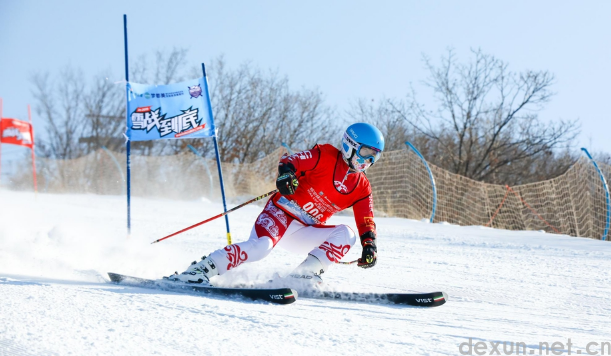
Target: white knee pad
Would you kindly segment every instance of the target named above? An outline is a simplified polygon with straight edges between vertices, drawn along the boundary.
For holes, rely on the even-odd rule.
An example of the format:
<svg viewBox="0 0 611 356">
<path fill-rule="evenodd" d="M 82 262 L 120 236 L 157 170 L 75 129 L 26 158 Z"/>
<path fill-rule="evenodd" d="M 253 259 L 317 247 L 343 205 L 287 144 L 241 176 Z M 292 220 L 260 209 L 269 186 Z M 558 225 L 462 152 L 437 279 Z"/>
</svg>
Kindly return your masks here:
<svg viewBox="0 0 611 356">
<path fill-rule="evenodd" d="M 246 251 L 249 255 L 248 262 L 255 262 L 260 260 L 266 257 L 272 251 L 273 247 L 273 242 L 271 238 L 265 236 L 258 238 L 251 238 L 244 242 L 238 244 L 244 247 L 241 248 Z"/>
<path fill-rule="evenodd" d="M 355 245 L 356 239 L 356 235 L 350 227 L 346 225 L 337 225 L 334 230 L 334 231 L 329 237 L 326 241 L 334 241 L 334 243 L 338 243 L 351 246 Z"/>
<path fill-rule="evenodd" d="M 325 271 L 332 265 L 341 260 L 341 258 L 347 254 L 350 249 L 356 242 L 356 235 L 351 228 L 346 225 L 339 225 L 334 228 L 333 232 L 329 235 L 328 239 L 319 246 L 311 251 L 310 253 L 319 259 L 323 266 Z"/>
</svg>

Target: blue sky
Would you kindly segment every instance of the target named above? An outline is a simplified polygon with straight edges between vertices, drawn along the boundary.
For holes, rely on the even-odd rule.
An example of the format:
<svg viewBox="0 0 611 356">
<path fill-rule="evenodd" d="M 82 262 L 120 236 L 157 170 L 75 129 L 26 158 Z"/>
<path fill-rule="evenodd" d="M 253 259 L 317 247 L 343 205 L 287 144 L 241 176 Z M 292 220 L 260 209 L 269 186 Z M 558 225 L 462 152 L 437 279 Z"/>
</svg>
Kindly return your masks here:
<svg viewBox="0 0 611 356">
<path fill-rule="evenodd" d="M 271 68 L 288 77 L 293 87 L 319 88 L 326 96 L 327 102 L 341 112 L 356 98 L 404 97 L 411 83 L 425 102 L 429 94 L 421 84 L 427 75 L 421 60 L 424 53 L 436 60 L 450 47 L 454 48 L 460 59 L 467 60 L 470 48 L 479 48 L 507 62 L 514 71 L 529 69 L 552 71 L 557 78 L 553 90 L 558 93 L 540 114 L 543 120 L 580 119 L 583 126 L 578 145 L 597 151 L 611 152 L 609 109 L 611 48 L 609 41 L 611 26 L 611 2 L 527 1 L 309 1 L 305 2 L 271 1 L 73 1 L 0 0 L 0 95 L 4 100 L 4 117 L 27 118 L 27 103 L 34 104 L 29 77 L 38 70 L 56 74 L 67 65 L 81 68 L 88 79 L 106 69 L 113 73 L 112 81 L 121 81 L 124 75 L 122 14 L 128 14 L 130 58 L 174 47 L 189 47 L 189 67 L 223 54 L 229 65 L 236 66 L 247 61 L 261 68 Z M 3 161 L 21 152 L 19 147 L 3 145 Z M 40 133 L 43 123 L 34 116 L 34 122 Z"/>
</svg>

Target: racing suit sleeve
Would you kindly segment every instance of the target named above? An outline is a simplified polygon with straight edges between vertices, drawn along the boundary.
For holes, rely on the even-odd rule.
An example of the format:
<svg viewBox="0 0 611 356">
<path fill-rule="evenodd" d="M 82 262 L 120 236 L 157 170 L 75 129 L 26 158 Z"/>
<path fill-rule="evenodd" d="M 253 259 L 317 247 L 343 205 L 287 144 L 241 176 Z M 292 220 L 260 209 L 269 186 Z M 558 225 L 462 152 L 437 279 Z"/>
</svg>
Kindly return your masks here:
<svg viewBox="0 0 611 356">
<path fill-rule="evenodd" d="M 298 178 L 303 172 L 314 169 L 317 165 L 320 157 L 320 150 L 317 144 L 312 149 L 299 152 L 292 155 L 284 155 L 281 159 L 279 163 L 279 173 L 285 172 L 288 170 L 293 171 Z"/>
<path fill-rule="evenodd" d="M 369 194 L 368 196 L 358 201 L 353 205 L 353 209 L 355 220 L 358 230 L 360 236 L 362 236 L 369 231 L 373 232 L 374 236 L 376 235 L 376 225 L 374 221 L 373 202 L 372 194 Z"/>
</svg>

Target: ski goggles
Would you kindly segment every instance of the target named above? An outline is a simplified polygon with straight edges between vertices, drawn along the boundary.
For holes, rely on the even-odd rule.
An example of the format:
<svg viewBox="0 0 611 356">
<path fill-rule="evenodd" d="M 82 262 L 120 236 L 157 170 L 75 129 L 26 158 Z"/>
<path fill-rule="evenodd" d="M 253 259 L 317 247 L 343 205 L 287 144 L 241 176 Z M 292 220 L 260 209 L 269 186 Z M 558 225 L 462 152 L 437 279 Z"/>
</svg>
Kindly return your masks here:
<svg viewBox="0 0 611 356">
<path fill-rule="evenodd" d="M 356 154 L 360 159 L 365 160 L 359 163 L 365 163 L 364 161 L 369 161 L 372 165 L 374 163 L 381 157 L 382 153 L 379 149 L 362 144 L 358 146 L 356 150 Z"/>
</svg>

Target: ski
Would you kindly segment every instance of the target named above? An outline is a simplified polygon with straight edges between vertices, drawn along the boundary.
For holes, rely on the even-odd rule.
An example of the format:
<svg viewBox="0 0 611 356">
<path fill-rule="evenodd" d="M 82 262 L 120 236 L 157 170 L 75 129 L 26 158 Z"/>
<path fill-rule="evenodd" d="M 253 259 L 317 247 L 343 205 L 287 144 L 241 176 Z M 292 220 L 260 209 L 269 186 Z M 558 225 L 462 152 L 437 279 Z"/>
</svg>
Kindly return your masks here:
<svg viewBox="0 0 611 356">
<path fill-rule="evenodd" d="M 370 293 L 348 292 L 314 291 L 310 291 L 307 293 L 303 293 L 299 296 L 304 298 L 325 299 L 329 299 L 347 301 L 372 303 L 393 304 L 405 305 L 421 307 L 433 307 L 440 306 L 446 303 L 448 296 L 445 292 L 417 293 Z"/>
<path fill-rule="evenodd" d="M 112 282 L 122 285 L 153 289 L 157 289 L 167 291 L 175 291 L 194 292 L 217 295 L 228 296 L 239 296 L 255 300 L 260 300 L 278 304 L 290 304 L 296 301 L 297 293 L 289 288 L 256 289 L 254 288 L 226 288 L 210 286 L 204 286 L 166 280 L 152 280 L 118 274 L 109 272 L 108 274 Z"/>
</svg>

